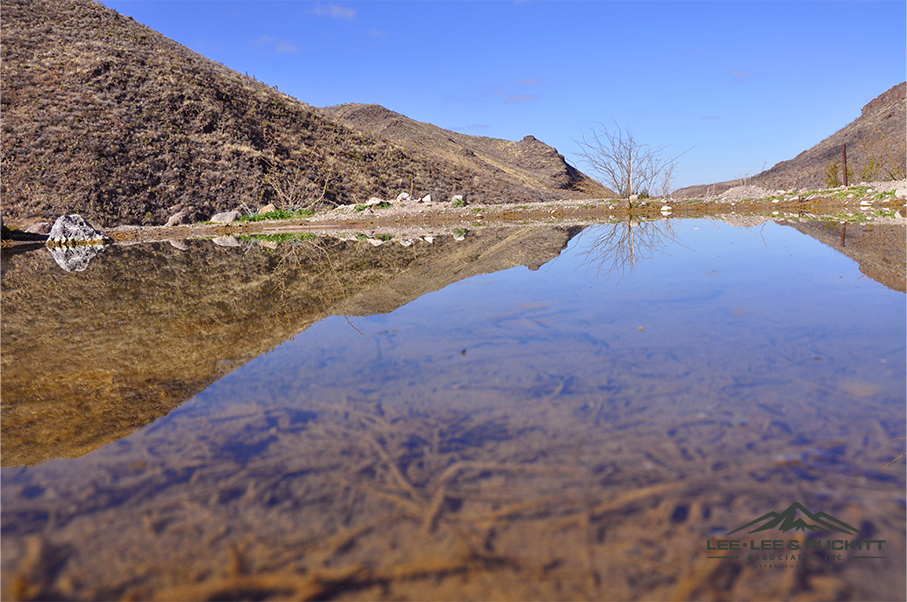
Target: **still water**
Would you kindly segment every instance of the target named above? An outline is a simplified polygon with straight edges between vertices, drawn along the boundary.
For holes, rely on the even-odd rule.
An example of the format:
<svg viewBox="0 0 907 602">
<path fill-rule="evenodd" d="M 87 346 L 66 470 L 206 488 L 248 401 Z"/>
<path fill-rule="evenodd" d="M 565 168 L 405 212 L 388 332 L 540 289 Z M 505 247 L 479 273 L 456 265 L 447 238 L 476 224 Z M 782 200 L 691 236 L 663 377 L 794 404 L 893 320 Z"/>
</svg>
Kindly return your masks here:
<svg viewBox="0 0 907 602">
<path fill-rule="evenodd" d="M 470 232 L 462 242 L 445 235 L 408 246 L 359 240 L 304 240 L 223 248 L 202 240 L 106 249 L 83 272 L 65 273 L 39 253 L 9 258 L 4 279 L 3 368 L 2 566 L 4 598 L 65 599 L 904 599 L 905 589 L 905 459 L 895 460 L 905 448 L 905 294 L 865 275 L 869 259 L 856 261 L 827 241 L 772 222 L 742 228 L 712 219 L 578 227 L 534 227 Z"/>
</svg>

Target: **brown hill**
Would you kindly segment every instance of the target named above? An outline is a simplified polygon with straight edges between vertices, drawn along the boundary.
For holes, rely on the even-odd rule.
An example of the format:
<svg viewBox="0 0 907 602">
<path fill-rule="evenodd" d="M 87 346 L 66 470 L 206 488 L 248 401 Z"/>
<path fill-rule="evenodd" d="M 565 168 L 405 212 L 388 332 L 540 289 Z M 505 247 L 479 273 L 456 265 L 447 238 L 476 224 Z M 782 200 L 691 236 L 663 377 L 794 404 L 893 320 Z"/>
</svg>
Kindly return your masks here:
<svg viewBox="0 0 907 602">
<path fill-rule="evenodd" d="M 403 191 L 447 200 L 456 193 L 486 203 L 554 199 L 585 178 L 567 165 L 555 150 L 537 141 L 515 143 L 485 139 L 458 149 L 453 141 L 443 154 L 423 152 L 424 145 L 373 134 L 367 126 L 354 131 L 344 123 L 335 123 L 321 111 L 194 52 L 127 17 L 90 0 L 10 0 L 3 3 L 2 36 L 2 129 L 0 190 L 4 221 L 16 227 L 77 211 L 96 224 L 161 224 L 176 211 L 193 207 L 197 219 L 242 205 L 348 204 L 377 196 L 390 199 Z M 471 138 L 423 124 L 432 136 L 463 142 Z M 453 160 L 474 151 L 481 161 Z M 541 178 L 531 178 L 528 169 L 545 175 Z M 491 169 L 499 169 L 500 177 L 488 177 Z"/>
<path fill-rule="evenodd" d="M 322 109 L 324 113 L 353 129 L 379 136 L 396 144 L 418 152 L 420 156 L 426 154 L 473 171 L 485 179 L 502 181 L 510 184 L 544 190 L 571 190 L 594 191 L 614 195 L 599 184 L 568 164 L 556 149 L 528 135 L 518 142 L 463 134 L 443 129 L 431 124 L 419 122 L 375 104 L 358 104 L 350 103 Z"/>
<path fill-rule="evenodd" d="M 828 172 L 839 162 L 835 173 L 842 184 L 844 179 L 840 168 L 842 145 L 846 145 L 848 171 L 853 171 L 849 178 L 850 185 L 862 181 L 885 181 L 905 178 L 907 160 L 907 81 L 893 87 L 864 106 L 859 117 L 834 134 L 790 160 L 780 162 L 771 168 L 747 179 L 747 183 L 769 189 L 786 189 L 798 188 L 817 189 L 837 186 Z M 697 185 L 677 190 L 674 195 L 681 198 L 693 198 L 719 194 L 744 182 L 737 179 L 709 185 Z"/>
</svg>

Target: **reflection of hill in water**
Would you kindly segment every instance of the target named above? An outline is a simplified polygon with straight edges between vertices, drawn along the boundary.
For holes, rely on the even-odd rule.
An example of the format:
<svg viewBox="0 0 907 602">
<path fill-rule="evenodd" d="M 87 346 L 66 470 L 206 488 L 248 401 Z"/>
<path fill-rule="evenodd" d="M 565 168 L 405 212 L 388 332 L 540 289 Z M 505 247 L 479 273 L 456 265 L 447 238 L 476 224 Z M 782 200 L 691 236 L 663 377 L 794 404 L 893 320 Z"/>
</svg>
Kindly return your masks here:
<svg viewBox="0 0 907 602">
<path fill-rule="evenodd" d="M 168 244 L 112 248 L 94 260 L 86 271 L 76 274 L 63 272 L 48 253 L 42 251 L 5 258 L 2 298 L 2 465 L 37 464 L 56 457 L 78 457 L 161 417 L 233 369 L 262 354 L 321 319 L 339 313 L 359 315 L 388 312 L 416 298 L 464 278 L 525 264 L 535 266 L 556 256 L 580 229 L 540 226 L 520 229 L 487 229 L 470 235 L 460 243 L 447 236 L 406 247 L 390 242 L 377 248 L 365 241 L 343 242 L 330 239 L 268 248 L 222 248 L 208 242 L 192 241 L 184 251 Z"/>
<path fill-rule="evenodd" d="M 831 247 L 859 263 L 860 269 L 863 274 L 892 289 L 907 293 L 907 240 L 904 226 L 888 224 L 842 224 L 835 222 L 804 222 L 798 223 L 778 222 L 791 226 L 802 233 L 810 236 Z M 842 245 L 842 228 L 844 233 L 844 241 Z"/>
</svg>

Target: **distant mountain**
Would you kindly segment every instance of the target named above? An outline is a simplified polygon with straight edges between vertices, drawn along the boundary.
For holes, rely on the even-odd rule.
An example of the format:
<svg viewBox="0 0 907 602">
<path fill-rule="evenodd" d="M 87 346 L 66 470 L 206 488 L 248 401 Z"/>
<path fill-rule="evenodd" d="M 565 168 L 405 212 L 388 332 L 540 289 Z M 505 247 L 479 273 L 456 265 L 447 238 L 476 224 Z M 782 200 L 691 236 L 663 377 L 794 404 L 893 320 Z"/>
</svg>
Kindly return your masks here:
<svg viewBox="0 0 907 602">
<path fill-rule="evenodd" d="M 784 189 L 799 188 L 818 189 L 826 187 L 826 171 L 836 161 L 840 162 L 842 155 L 842 145 L 846 145 L 847 165 L 853 173 L 848 184 L 855 184 L 861 181 L 882 181 L 905 178 L 907 164 L 907 82 L 895 86 L 864 106 L 859 117 L 834 134 L 790 160 L 780 162 L 771 168 L 747 179 L 747 183 L 769 189 Z M 674 196 L 681 198 L 692 198 L 719 194 L 744 182 L 738 179 L 712 184 L 687 187 L 674 192 Z M 839 165 L 837 173 L 844 180 Z"/>
<path fill-rule="evenodd" d="M 196 53 L 154 31 L 91 0 L 4 0 L 0 36 L 3 63 L 0 67 L 2 122 L 0 189 L 4 222 L 15 227 L 77 211 L 96 224 L 162 224 L 175 212 L 186 208 L 196 220 L 239 206 L 307 204 L 319 199 L 324 205 L 358 202 L 373 196 L 391 198 L 402 192 L 444 200 L 461 193 L 469 200 L 493 203 L 564 198 L 572 188 L 591 185 L 590 180 L 566 164 L 554 149 L 530 137 L 520 143 L 473 137 L 418 123 L 373 105 L 350 112 L 318 109 Z M 379 133 L 376 124 L 387 124 L 387 114 L 408 127 Z"/>
<path fill-rule="evenodd" d="M 587 176 L 568 164 L 556 149 L 528 135 L 518 142 L 463 134 L 443 129 L 431 124 L 419 122 L 375 104 L 345 104 L 323 109 L 324 113 L 354 130 L 367 132 L 423 155 L 427 154 L 439 159 L 472 171 L 481 177 L 490 180 L 497 180 L 517 186 L 527 186 L 533 189 L 566 191 L 573 190 L 616 196 Z"/>
</svg>

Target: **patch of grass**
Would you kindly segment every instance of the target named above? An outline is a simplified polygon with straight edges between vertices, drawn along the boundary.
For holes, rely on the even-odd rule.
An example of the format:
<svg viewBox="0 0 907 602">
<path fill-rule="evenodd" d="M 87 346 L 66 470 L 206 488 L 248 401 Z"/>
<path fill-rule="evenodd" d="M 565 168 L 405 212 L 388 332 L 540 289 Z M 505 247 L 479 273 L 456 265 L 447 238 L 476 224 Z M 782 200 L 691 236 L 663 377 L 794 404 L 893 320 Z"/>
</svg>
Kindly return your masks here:
<svg viewBox="0 0 907 602">
<path fill-rule="evenodd" d="M 294 211 L 280 210 L 271 211 L 266 213 L 253 215 L 242 216 L 236 221 L 245 222 L 254 222 L 272 220 L 284 220 L 310 217 L 315 214 L 314 209 L 303 209 Z"/>
<path fill-rule="evenodd" d="M 455 229 L 452 233 L 456 236 L 464 236 L 468 233 L 466 229 Z"/>
<path fill-rule="evenodd" d="M 452 207 L 458 208 L 460 207 L 464 207 L 467 205 L 466 204 L 465 200 L 461 199 L 456 199 L 458 200 L 455 200 L 451 203 Z"/>
<path fill-rule="evenodd" d="M 361 204 L 355 206 L 355 211 L 357 212 L 361 212 L 368 208 L 368 206 L 363 204 Z"/>
<path fill-rule="evenodd" d="M 376 239 L 384 241 L 388 241 L 393 240 L 394 236 L 391 234 L 385 233 L 381 233 L 383 234 L 376 234 L 375 237 Z"/>
<path fill-rule="evenodd" d="M 368 240 L 370 237 L 367 235 L 363 233 L 358 233 L 357 232 L 356 237 L 358 240 Z"/>
<path fill-rule="evenodd" d="M 862 213 L 851 215 L 849 215 L 845 212 L 839 212 L 831 215 L 820 217 L 824 221 L 831 221 L 853 223 L 864 223 L 870 220 Z"/>
<path fill-rule="evenodd" d="M 879 193 L 873 196 L 872 198 L 878 200 L 880 200 L 886 198 L 894 198 L 896 193 L 897 192 L 893 190 L 891 191 Z"/>
</svg>

